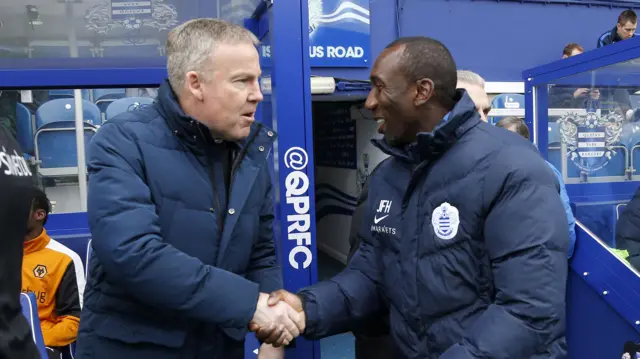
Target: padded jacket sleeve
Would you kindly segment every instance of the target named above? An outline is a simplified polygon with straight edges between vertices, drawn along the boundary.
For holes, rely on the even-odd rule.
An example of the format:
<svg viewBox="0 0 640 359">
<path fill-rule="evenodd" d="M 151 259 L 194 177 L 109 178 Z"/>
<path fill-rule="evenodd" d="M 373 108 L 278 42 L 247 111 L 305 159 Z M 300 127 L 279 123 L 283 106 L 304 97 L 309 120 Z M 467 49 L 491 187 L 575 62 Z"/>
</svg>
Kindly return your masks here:
<svg viewBox="0 0 640 359">
<path fill-rule="evenodd" d="M 134 137 L 124 128 L 125 124 L 114 122 L 104 124 L 89 144 L 88 165 L 89 178 L 88 201 L 88 216 L 93 238 L 92 245 L 97 258 L 104 269 L 106 279 L 122 288 L 141 302 L 161 308 L 182 312 L 185 316 L 231 328 L 246 328 L 255 311 L 258 297 L 258 284 L 233 273 L 202 263 L 199 259 L 185 254 L 162 240 L 161 225 L 145 179 L 141 152 Z"/>
<path fill-rule="evenodd" d="M 251 261 L 247 276 L 248 279 L 259 284 L 260 291 L 267 293 L 283 288 L 282 272 L 280 267 L 277 262 L 276 251 L 274 239 L 273 224 L 274 219 L 273 188 L 270 174 L 268 175 L 269 181 L 269 190 L 261 209 L 260 220 L 260 229 L 258 241 L 253 248 Z M 265 166 L 264 172 L 268 171 Z"/>
<path fill-rule="evenodd" d="M 551 170 L 535 151 L 515 147 L 504 149 L 498 154 L 485 179 L 482 189 L 485 196 L 485 207 L 487 211 L 484 229 L 484 238 L 490 261 L 495 285 L 495 300 L 468 330 L 463 339 L 444 353 L 440 359 L 450 359 L 490 358 L 497 359 L 533 357 L 540 349 L 549 347 L 550 343 L 564 335 L 565 309 L 565 292 L 568 264 L 569 233 L 564 209 L 559 196 L 559 185 Z"/>
<path fill-rule="evenodd" d="M 76 341 L 79 327 L 81 309 L 77 278 L 74 264 L 72 260 L 67 267 L 55 294 L 55 312 L 56 316 L 51 325 L 42 325 L 42 332 L 45 345 L 55 347 L 60 347 L 68 345 Z"/>
<path fill-rule="evenodd" d="M 347 268 L 332 278 L 300 291 L 299 295 L 303 298 L 303 303 L 307 320 L 304 336 L 309 339 L 318 339 L 355 329 L 367 318 L 377 315 L 384 316 L 384 307 L 378 291 L 379 277 L 376 254 L 376 245 L 367 222 L 362 220 L 366 215 L 360 217 L 359 238 L 361 243 L 349 262 Z M 367 211 L 368 205 L 358 207 L 362 210 Z"/>
</svg>

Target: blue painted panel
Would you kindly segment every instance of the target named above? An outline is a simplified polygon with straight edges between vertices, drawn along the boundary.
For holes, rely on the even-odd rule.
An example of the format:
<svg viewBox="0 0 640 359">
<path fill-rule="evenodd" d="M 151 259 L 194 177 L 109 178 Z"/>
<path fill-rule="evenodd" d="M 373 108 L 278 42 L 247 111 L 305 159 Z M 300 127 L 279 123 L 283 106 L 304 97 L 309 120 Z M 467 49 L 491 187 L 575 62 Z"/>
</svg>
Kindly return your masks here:
<svg viewBox="0 0 640 359">
<path fill-rule="evenodd" d="M 570 358 L 616 358 L 621 356 L 624 343 L 628 341 L 640 342 L 640 291 L 640 278 L 624 264 L 578 225 L 576 224 L 577 242 L 575 255 L 572 259 L 567 291 L 567 336 Z"/>
<path fill-rule="evenodd" d="M 148 65 L 110 68 L 80 67 L 73 68 L 61 67 L 51 67 L 47 69 L 31 69 L 25 68 L 14 70 L 0 67 L 0 88 L 23 89 L 46 88 L 95 88 L 103 86 L 118 87 L 157 87 L 167 76 L 167 71 L 164 64 L 160 67 L 152 67 Z M 65 59 L 64 61 L 71 62 L 75 59 Z"/>
<path fill-rule="evenodd" d="M 45 227 L 48 232 L 51 236 L 58 235 L 65 235 L 86 234 L 90 233 L 88 222 L 88 216 L 86 212 L 79 212 L 77 213 L 73 213 L 53 214 L 49 215 L 47 223 Z"/>
<path fill-rule="evenodd" d="M 521 69 L 560 59 L 565 45 L 571 42 L 577 42 L 587 50 L 595 49 L 599 35 L 615 26 L 618 15 L 623 9 L 599 6 L 575 5 L 568 6 L 564 4 L 492 1 L 400 0 L 400 36 L 421 35 L 433 37 L 442 41 L 451 51 L 459 68 L 469 69 L 478 73 L 490 81 L 521 81 Z M 391 17 L 395 14 L 395 1 L 385 1 L 386 23 L 376 22 L 376 8 L 372 8 L 372 29 L 383 26 L 385 32 L 391 33 L 393 24 Z M 373 33 L 374 50 L 373 57 L 382 45 L 375 42 L 380 40 Z"/>
<path fill-rule="evenodd" d="M 316 67 L 365 67 L 369 66 L 370 46 L 370 21 L 369 0 L 309 0 L 309 27 L 311 66 Z"/>
<path fill-rule="evenodd" d="M 271 97 L 273 106 L 274 126 L 278 132 L 277 157 L 277 176 L 280 184 L 279 201 L 279 210 L 281 220 L 280 241 L 285 289 L 294 292 L 317 281 L 317 260 L 315 226 L 316 218 L 311 206 L 315 203 L 314 186 L 314 169 L 313 130 L 311 112 L 310 73 L 308 50 L 309 42 L 308 8 L 305 2 L 294 0 L 282 0 L 276 2 L 269 12 L 271 56 L 273 63 L 271 80 L 273 88 Z M 320 357 L 319 342 L 309 341 L 299 338 L 295 347 L 287 351 L 295 358 L 315 359 Z M 290 226 L 296 222 L 299 226 Z"/>
</svg>

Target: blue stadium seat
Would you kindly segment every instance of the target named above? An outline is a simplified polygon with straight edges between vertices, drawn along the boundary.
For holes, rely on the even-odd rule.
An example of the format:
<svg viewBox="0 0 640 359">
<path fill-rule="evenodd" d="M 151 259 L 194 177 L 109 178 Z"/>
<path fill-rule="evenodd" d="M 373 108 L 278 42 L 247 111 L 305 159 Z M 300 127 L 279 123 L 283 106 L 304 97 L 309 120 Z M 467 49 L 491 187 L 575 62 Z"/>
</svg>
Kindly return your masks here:
<svg viewBox="0 0 640 359">
<path fill-rule="evenodd" d="M 75 122 L 75 103 L 74 99 L 57 99 L 48 101 L 40 106 L 36 112 L 36 129 L 39 130 L 44 125 L 52 122 L 67 121 Z M 84 121 L 94 125 L 100 125 L 101 121 L 100 112 L 99 108 L 94 104 L 86 100 L 82 100 Z"/>
<path fill-rule="evenodd" d="M 34 293 L 20 293 L 20 300 L 22 312 L 30 326 L 33 338 L 42 359 L 47 359 L 48 357 L 41 330 L 40 322 L 37 309 L 37 302 Z"/>
<path fill-rule="evenodd" d="M 604 168 L 590 175 L 594 177 L 607 176 L 625 176 L 627 172 L 629 160 L 629 154 L 628 149 L 622 145 L 612 146 L 616 153 Z"/>
<path fill-rule="evenodd" d="M 36 128 L 35 145 L 36 159 L 41 161 L 39 171 L 42 176 L 68 176 L 77 174 L 77 156 L 75 130 L 75 104 L 73 99 L 59 99 L 46 102 L 36 112 Z M 97 129 L 96 124 L 100 124 L 101 120 L 100 111 L 95 104 L 83 99 L 83 108 L 85 136 L 85 144 L 89 143 Z"/>
<path fill-rule="evenodd" d="M 555 144 L 559 145 L 561 142 L 561 137 L 559 128 L 558 124 L 554 122 L 550 122 L 549 124 L 548 122 L 548 141 L 549 145 Z"/>
<path fill-rule="evenodd" d="M 59 89 L 55 90 L 49 90 L 49 97 L 48 95 L 49 100 L 62 99 L 73 99 L 74 97 L 74 90 L 72 89 Z M 83 99 L 87 100 L 90 99 L 90 91 L 87 89 L 82 89 L 82 95 Z"/>
<path fill-rule="evenodd" d="M 108 106 L 106 110 L 106 121 L 122 113 L 129 111 L 134 111 L 139 108 L 145 106 L 151 105 L 153 103 L 154 99 L 146 97 L 127 97 L 115 101 Z"/>
<path fill-rule="evenodd" d="M 126 92 L 124 88 L 111 88 L 107 89 L 94 89 L 94 101 L 95 103 L 103 113 L 105 112 L 107 107 L 113 102 L 118 99 L 120 99 L 126 96 Z"/>
<path fill-rule="evenodd" d="M 625 209 L 627 205 L 627 203 L 623 203 L 616 205 L 615 209 L 616 211 L 616 220 L 619 219 L 620 215 Z"/>
<path fill-rule="evenodd" d="M 626 147 L 629 155 L 629 160 L 627 164 L 633 176 L 640 176 L 640 158 L 639 160 L 640 152 L 637 151 L 640 150 L 640 125 L 636 123 L 626 123 L 623 127 L 620 144 Z"/>
<path fill-rule="evenodd" d="M 525 99 L 524 95 L 520 94 L 499 94 L 494 97 L 491 104 L 492 109 L 507 110 L 515 110 L 524 111 L 525 105 Z M 494 124 L 498 122 L 498 121 L 505 116 L 491 116 L 487 119 L 489 123 Z M 520 117 L 524 117 L 524 113 L 522 111 L 523 115 L 517 115 Z"/>
<path fill-rule="evenodd" d="M 557 169 L 561 172 L 562 166 L 561 145 L 561 141 L 558 124 L 554 122 L 550 122 L 548 125 L 548 161 Z"/>
<path fill-rule="evenodd" d="M 22 103 L 18 103 L 16 106 L 16 111 L 17 139 L 23 152 L 27 154 L 33 155 L 35 154 L 34 147 L 34 132 L 33 127 L 32 114 L 30 110 Z"/>
<path fill-rule="evenodd" d="M 55 235 L 54 239 L 70 249 L 76 253 L 81 258 L 86 274 L 86 270 L 88 261 L 88 248 L 89 248 L 91 239 L 89 234 L 63 235 L 59 234 Z"/>
</svg>

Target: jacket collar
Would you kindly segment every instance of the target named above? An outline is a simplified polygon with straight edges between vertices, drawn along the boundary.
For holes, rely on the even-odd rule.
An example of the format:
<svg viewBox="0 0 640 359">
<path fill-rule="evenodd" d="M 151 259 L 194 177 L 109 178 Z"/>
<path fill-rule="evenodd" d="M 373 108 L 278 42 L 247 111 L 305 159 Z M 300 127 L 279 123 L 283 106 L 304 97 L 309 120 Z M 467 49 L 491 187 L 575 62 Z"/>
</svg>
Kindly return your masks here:
<svg viewBox="0 0 640 359">
<path fill-rule="evenodd" d="M 617 42 L 622 41 L 622 40 L 618 34 L 617 31 L 617 26 L 618 25 L 614 26 L 610 33 L 611 42 L 612 44 Z M 632 36 L 632 38 L 636 36 L 634 33 Z"/>
<path fill-rule="evenodd" d="M 208 128 L 184 112 L 180 106 L 177 97 L 166 79 L 159 88 L 156 104 L 158 109 L 162 115 L 171 131 L 191 150 L 198 155 L 206 155 L 206 149 L 214 140 Z M 262 124 L 257 122 L 252 125 L 250 134 L 247 138 L 233 143 L 241 150 L 248 146 L 253 145 L 257 146 L 259 145 L 272 144 L 276 137 L 275 132 Z"/>
<path fill-rule="evenodd" d="M 24 253 L 26 254 L 36 252 L 46 248 L 49 243 L 51 239 L 48 235 L 45 229 L 43 229 L 40 235 L 37 237 L 24 243 Z"/>
<path fill-rule="evenodd" d="M 465 90 L 459 89 L 456 94 L 456 103 L 453 109 L 446 115 L 438 126 L 431 132 L 424 132 L 418 134 L 415 142 L 402 148 L 390 146 L 384 138 L 380 139 L 372 140 L 372 143 L 382 151 L 387 154 L 395 157 L 406 162 L 418 163 L 438 157 L 448 150 L 453 144 L 469 130 L 481 122 L 480 117 L 475 108 L 475 104 L 468 95 Z"/>
</svg>

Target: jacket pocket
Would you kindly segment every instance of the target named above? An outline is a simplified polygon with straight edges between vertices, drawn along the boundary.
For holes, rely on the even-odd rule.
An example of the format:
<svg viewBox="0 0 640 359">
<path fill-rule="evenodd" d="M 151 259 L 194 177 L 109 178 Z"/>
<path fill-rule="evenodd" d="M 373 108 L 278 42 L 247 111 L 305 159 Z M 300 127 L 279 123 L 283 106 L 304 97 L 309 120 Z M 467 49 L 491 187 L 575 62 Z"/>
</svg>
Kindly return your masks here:
<svg viewBox="0 0 640 359">
<path fill-rule="evenodd" d="M 220 239 L 218 224 L 217 214 L 211 211 L 175 207 L 173 216 L 169 225 L 170 230 L 164 239 L 165 242 L 171 245 L 180 251 L 190 256 L 196 257 L 206 264 L 213 265 L 216 260 L 216 250 L 219 245 Z"/>
<path fill-rule="evenodd" d="M 159 327 L 154 323 L 150 325 L 143 322 L 132 319 L 122 317 L 112 314 L 107 315 L 94 313 L 96 324 L 93 329 L 97 335 L 109 339 L 130 344 L 134 344 L 149 343 L 170 348 L 181 348 L 184 344 L 186 337 L 186 331 L 177 328 Z"/>
<path fill-rule="evenodd" d="M 94 300 L 86 303 L 81 320 L 88 329 L 95 332 L 98 336 L 124 343 L 134 344 L 139 343 L 148 343 L 170 348 L 180 348 L 184 345 L 188 330 L 189 324 L 185 318 L 176 312 L 154 308 L 125 297 L 121 294 L 106 295 L 102 292 Z"/>
</svg>

